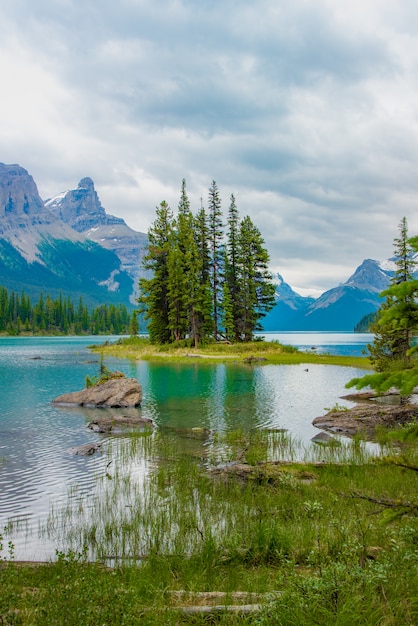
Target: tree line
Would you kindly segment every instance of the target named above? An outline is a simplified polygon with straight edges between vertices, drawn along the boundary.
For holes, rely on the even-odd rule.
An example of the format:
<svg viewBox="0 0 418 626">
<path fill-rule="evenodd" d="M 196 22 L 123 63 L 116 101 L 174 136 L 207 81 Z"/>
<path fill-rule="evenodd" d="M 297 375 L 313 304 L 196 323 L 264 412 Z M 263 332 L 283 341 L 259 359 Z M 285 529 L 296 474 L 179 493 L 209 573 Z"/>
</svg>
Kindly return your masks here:
<svg viewBox="0 0 418 626">
<path fill-rule="evenodd" d="M 133 330 L 135 335 L 138 332 L 136 314 L 131 315 L 124 305 L 103 304 L 89 310 L 80 297 L 76 306 L 71 299 L 62 295 L 53 300 L 49 295 L 44 296 L 42 292 L 37 300 L 33 305 L 29 297 L 23 291 L 20 295 L 13 291 L 9 291 L 4 287 L 0 286 L 0 332 L 16 335 L 23 333 L 50 334 L 127 334 Z"/>
<path fill-rule="evenodd" d="M 240 219 L 234 195 L 231 195 L 226 224 L 224 224 L 220 197 L 216 181 L 212 181 L 209 191 L 207 211 L 202 205 L 196 213 L 192 213 L 184 179 L 176 216 L 164 200 L 156 209 L 156 218 L 148 232 L 148 250 L 143 260 L 143 268 L 151 271 L 152 278 L 141 278 L 139 282 L 139 312 L 144 314 L 150 339 L 154 343 L 167 343 L 189 340 L 196 348 L 200 342 L 224 340 L 233 342 L 252 340 L 256 331 L 261 329 L 260 320 L 275 304 L 275 289 L 268 269 L 269 256 L 259 229 L 253 223 L 249 216 Z"/>
</svg>

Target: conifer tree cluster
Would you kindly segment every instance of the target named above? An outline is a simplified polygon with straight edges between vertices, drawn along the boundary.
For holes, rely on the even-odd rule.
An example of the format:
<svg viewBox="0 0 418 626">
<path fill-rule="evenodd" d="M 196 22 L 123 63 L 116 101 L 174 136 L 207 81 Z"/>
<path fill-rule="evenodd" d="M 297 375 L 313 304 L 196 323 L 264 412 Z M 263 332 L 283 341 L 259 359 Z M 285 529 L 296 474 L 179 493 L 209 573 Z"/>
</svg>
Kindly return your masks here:
<svg viewBox="0 0 418 626">
<path fill-rule="evenodd" d="M 50 334 L 128 334 L 131 330 L 133 319 L 124 305 L 103 304 L 89 310 L 80 297 L 76 306 L 70 298 L 64 298 L 62 294 L 54 301 L 48 294 L 45 298 L 42 292 L 37 302 L 33 306 L 29 297 L 23 292 L 19 295 L 0 286 L 0 332 L 6 332 L 12 335 L 17 335 L 21 333 Z"/>
<path fill-rule="evenodd" d="M 385 299 L 376 314 L 374 320 L 370 326 L 370 331 L 375 334 L 373 343 L 367 346 L 370 354 L 370 358 L 376 373 L 351 380 L 347 386 L 355 386 L 359 389 L 369 386 L 380 393 L 395 388 L 399 391 L 402 403 L 406 403 L 413 390 L 418 384 L 418 365 L 416 339 L 418 331 L 418 281 L 414 277 L 414 273 L 417 263 L 418 237 L 409 238 L 407 221 L 404 216 L 399 226 L 399 236 L 394 241 L 394 253 L 396 269 L 387 289 L 379 295 Z"/>
<path fill-rule="evenodd" d="M 148 233 L 148 251 L 143 261 L 144 269 L 151 271 L 152 278 L 141 278 L 139 282 L 139 311 L 144 312 L 151 343 L 169 343 L 189 339 L 196 348 L 202 342 L 224 339 L 231 341 L 251 341 L 255 331 L 260 330 L 260 320 L 274 305 L 275 288 L 268 268 L 269 256 L 260 232 L 248 216 L 240 219 L 234 196 L 231 196 L 226 226 L 223 221 L 220 196 L 216 182 L 212 181 L 209 191 L 207 211 L 202 205 L 195 215 L 192 211 L 186 189 L 186 183 L 183 179 L 176 217 L 164 200 L 156 210 L 156 218 Z"/>
</svg>

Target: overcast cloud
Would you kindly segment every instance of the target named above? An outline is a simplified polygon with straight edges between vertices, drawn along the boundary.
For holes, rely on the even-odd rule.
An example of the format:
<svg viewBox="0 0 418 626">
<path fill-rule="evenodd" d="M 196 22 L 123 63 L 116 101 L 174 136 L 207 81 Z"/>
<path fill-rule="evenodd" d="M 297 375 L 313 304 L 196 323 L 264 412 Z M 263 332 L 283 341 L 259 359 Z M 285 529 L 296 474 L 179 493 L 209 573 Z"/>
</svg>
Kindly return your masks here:
<svg viewBox="0 0 418 626">
<path fill-rule="evenodd" d="M 384 259 L 391 255 L 400 218 L 407 216 L 410 235 L 418 234 L 418 5 L 415 0 L 351 0 L 350 4 L 334 0 L 120 0 L 4 0 L 1 4 L 0 80 L 3 88 L 0 103 L 0 162 L 21 164 L 32 174 L 44 199 L 76 186 L 82 177 L 91 176 L 106 212 L 124 217 L 130 226 L 145 233 L 153 220 L 155 208 L 164 198 L 175 210 L 184 177 L 194 209 L 207 202 L 208 187 L 213 179 L 218 183 L 225 215 L 233 192 L 241 215 L 249 214 L 263 234 L 271 256 L 271 266 L 300 292 L 322 291 L 346 280 L 364 258 Z"/>
</svg>

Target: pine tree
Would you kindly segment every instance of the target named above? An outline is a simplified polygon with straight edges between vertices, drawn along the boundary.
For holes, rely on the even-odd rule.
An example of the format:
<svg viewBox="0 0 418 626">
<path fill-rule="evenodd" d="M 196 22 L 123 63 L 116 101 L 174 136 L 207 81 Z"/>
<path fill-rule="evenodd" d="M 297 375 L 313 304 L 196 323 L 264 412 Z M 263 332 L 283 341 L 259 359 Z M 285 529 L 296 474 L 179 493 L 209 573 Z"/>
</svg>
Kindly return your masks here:
<svg viewBox="0 0 418 626">
<path fill-rule="evenodd" d="M 239 319 L 235 319 L 238 335 L 243 341 L 252 341 L 254 332 L 262 329 L 258 321 L 275 305 L 275 287 L 272 281 L 272 276 L 268 270 L 269 256 L 260 232 L 248 216 L 242 220 L 239 231 L 237 259 L 240 285 L 240 308 Z"/>
<path fill-rule="evenodd" d="M 188 311 L 190 285 L 196 270 L 187 262 L 190 246 L 194 244 L 193 237 L 193 218 L 186 189 L 186 182 L 183 178 L 180 201 L 178 207 L 178 213 L 173 232 L 172 242 L 170 246 L 168 265 L 168 290 L 169 312 L 169 326 L 174 340 L 178 341 L 185 338 L 190 326 Z"/>
<path fill-rule="evenodd" d="M 239 341 L 240 335 L 239 321 L 241 314 L 240 289 L 241 282 L 240 281 L 238 264 L 239 248 L 239 214 L 236 206 L 234 194 L 231 195 L 227 221 L 228 225 L 226 251 L 224 262 L 224 324 L 227 336 L 231 340 Z"/>
<path fill-rule="evenodd" d="M 347 386 L 354 386 L 359 389 L 369 386 L 380 393 L 387 391 L 393 387 L 399 390 L 401 403 L 406 403 L 413 389 L 418 383 L 418 374 L 416 352 L 413 348 L 413 338 L 418 326 L 418 305 L 416 300 L 418 293 L 418 281 L 414 279 L 413 275 L 416 265 L 415 256 L 418 246 L 414 245 L 414 239 L 408 239 L 407 221 L 404 216 L 399 226 L 400 236 L 394 240 L 396 270 L 388 288 L 380 294 L 385 300 L 377 312 L 375 320 L 370 329 L 374 334 L 373 344 L 368 345 L 371 361 L 374 366 L 376 373 L 351 380 Z"/>
<path fill-rule="evenodd" d="M 222 256 L 222 248 L 223 228 L 221 206 L 221 202 L 216 182 L 213 180 L 209 190 L 208 210 L 209 220 L 209 234 L 211 261 L 211 283 L 213 307 L 212 313 L 213 315 L 213 335 L 216 342 L 219 336 L 220 298 L 220 290 L 222 274 L 221 272 Z"/>
<path fill-rule="evenodd" d="M 196 308 L 196 321 L 199 340 L 204 340 L 211 336 L 213 332 L 212 303 L 212 293 L 210 276 L 211 262 L 209 235 L 208 217 L 202 204 L 194 220 L 194 236 L 197 249 L 197 261 L 196 259 L 198 290 L 198 300 Z"/>
<path fill-rule="evenodd" d="M 143 259 L 143 269 L 152 271 L 152 279 L 141 278 L 139 282 L 140 293 L 138 298 L 139 312 L 145 313 L 145 320 L 149 320 L 148 329 L 150 340 L 154 343 L 166 343 L 170 341 L 171 335 L 169 326 L 168 277 L 168 264 L 170 245 L 172 241 L 173 225 L 173 216 L 168 204 L 164 200 L 156 210 L 157 215 L 156 219 L 148 232 L 148 250 Z"/>
<path fill-rule="evenodd" d="M 137 315 L 138 314 L 134 311 L 132 314 L 130 323 L 129 330 L 131 336 L 137 336 L 139 332 L 139 325 Z"/>
</svg>

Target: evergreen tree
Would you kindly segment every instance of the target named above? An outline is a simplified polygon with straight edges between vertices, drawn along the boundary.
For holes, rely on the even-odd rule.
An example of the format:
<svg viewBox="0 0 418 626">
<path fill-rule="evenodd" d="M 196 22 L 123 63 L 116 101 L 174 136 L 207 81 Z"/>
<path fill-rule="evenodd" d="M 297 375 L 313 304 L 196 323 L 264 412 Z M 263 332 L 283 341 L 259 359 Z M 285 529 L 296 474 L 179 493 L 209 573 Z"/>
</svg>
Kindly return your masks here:
<svg viewBox="0 0 418 626">
<path fill-rule="evenodd" d="M 149 339 L 154 343 L 166 343 L 170 341 L 171 334 L 169 324 L 168 277 L 168 268 L 170 245 L 173 238 L 173 216 L 168 204 L 164 200 L 156 210 L 157 215 L 156 219 L 148 232 L 148 250 L 143 259 L 143 268 L 152 272 L 151 279 L 141 278 L 139 282 L 140 293 L 138 298 L 139 312 L 144 313 L 145 320 L 149 320 L 148 327 Z"/>
<path fill-rule="evenodd" d="M 238 341 L 240 333 L 239 322 L 241 313 L 240 292 L 240 281 L 238 264 L 239 248 L 239 227 L 240 227 L 238 210 L 236 206 L 234 195 L 232 193 L 229 207 L 227 224 L 228 224 L 226 251 L 224 262 L 224 292 L 223 303 L 224 309 L 224 325 L 228 339 Z"/>
<path fill-rule="evenodd" d="M 209 218 L 209 234 L 211 261 L 211 283 L 213 307 L 212 311 L 213 317 L 213 336 L 216 341 L 219 335 L 219 322 L 221 302 L 220 290 L 222 274 L 221 269 L 223 255 L 222 250 L 223 227 L 221 207 L 221 202 L 216 182 L 213 180 L 209 190 L 208 212 Z"/>
<path fill-rule="evenodd" d="M 168 268 L 168 290 L 169 312 L 169 326 L 174 340 L 178 341 L 185 338 L 190 326 L 188 312 L 190 285 L 196 270 L 191 266 L 187 259 L 189 252 L 190 246 L 194 245 L 193 234 L 193 218 L 186 190 L 186 182 L 183 178 L 177 218 L 174 225 L 172 240 L 169 253 Z"/>
<path fill-rule="evenodd" d="M 415 257 L 418 242 L 413 239 L 409 241 L 408 236 L 407 219 L 403 218 L 399 226 L 400 236 L 394 240 L 396 270 L 388 288 L 380 294 L 385 300 L 377 312 L 375 320 L 370 328 L 374 335 L 373 344 L 368 345 L 371 361 L 374 366 L 376 373 L 351 380 L 347 386 L 355 386 L 359 389 L 369 386 L 379 392 L 384 392 L 393 387 L 399 390 L 402 403 L 406 403 L 413 389 L 418 383 L 418 374 L 416 354 L 412 344 L 413 338 L 418 326 L 418 305 L 416 300 L 418 293 L 418 281 L 414 279 L 413 275 L 416 264 Z"/>
<path fill-rule="evenodd" d="M 198 288 L 198 301 L 196 309 L 196 321 L 199 340 L 203 340 L 209 337 L 213 331 L 212 307 L 211 272 L 211 257 L 209 243 L 209 234 L 208 217 L 202 204 L 194 220 L 194 236 L 197 248 L 197 258 L 196 260 Z"/>
<path fill-rule="evenodd" d="M 240 306 L 239 317 L 234 319 L 240 340 L 252 341 L 254 332 L 262 329 L 258 321 L 275 305 L 275 287 L 272 281 L 272 276 L 268 270 L 269 256 L 259 229 L 253 223 L 248 215 L 242 220 L 239 231 L 237 260 L 240 285 Z"/>
<path fill-rule="evenodd" d="M 137 336 L 139 332 L 139 325 L 137 315 L 138 314 L 134 311 L 132 314 L 131 319 L 129 330 L 131 336 Z"/>
</svg>

